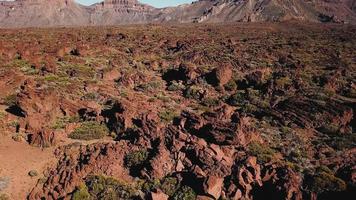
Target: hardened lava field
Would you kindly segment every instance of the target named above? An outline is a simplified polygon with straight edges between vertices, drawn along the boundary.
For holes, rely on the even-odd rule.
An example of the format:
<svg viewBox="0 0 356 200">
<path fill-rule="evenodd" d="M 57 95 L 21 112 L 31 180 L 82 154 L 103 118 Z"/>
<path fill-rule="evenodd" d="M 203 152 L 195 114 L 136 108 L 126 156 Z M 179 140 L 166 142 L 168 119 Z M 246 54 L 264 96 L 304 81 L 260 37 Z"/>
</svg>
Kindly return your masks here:
<svg viewBox="0 0 356 200">
<path fill-rule="evenodd" d="M 356 120 L 355 116 L 356 100 L 356 27 L 349 25 L 291 23 L 246 23 L 187 25 L 145 25 L 109 27 L 26 29 L 0 29 L 0 199 L 54 200 L 59 199 L 85 200 L 108 199 L 199 200 L 277 199 L 352 199 L 355 195 L 356 185 Z"/>
</svg>

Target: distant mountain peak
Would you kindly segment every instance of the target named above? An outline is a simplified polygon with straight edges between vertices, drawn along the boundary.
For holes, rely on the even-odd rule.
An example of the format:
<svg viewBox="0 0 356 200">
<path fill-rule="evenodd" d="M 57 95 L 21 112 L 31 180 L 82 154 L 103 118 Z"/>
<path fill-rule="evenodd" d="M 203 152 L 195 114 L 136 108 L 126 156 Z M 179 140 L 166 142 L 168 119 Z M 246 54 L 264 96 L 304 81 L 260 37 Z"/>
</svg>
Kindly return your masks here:
<svg viewBox="0 0 356 200">
<path fill-rule="evenodd" d="M 42 27 L 53 26 L 73 26 L 106 25 L 131 24 L 156 22 L 154 23 L 170 22 L 179 23 L 225 22 L 244 21 L 248 22 L 261 21 L 271 21 L 298 20 L 316 22 L 333 22 L 356 23 L 356 4 L 354 0 L 287 0 L 200 0 L 188 5 L 159 9 L 141 3 L 137 0 L 105 0 L 91 6 L 83 6 L 77 3 L 73 0 L 17 0 L 13 1 L 0 1 L 0 27 L 27 27 L 38 26 Z"/>
</svg>

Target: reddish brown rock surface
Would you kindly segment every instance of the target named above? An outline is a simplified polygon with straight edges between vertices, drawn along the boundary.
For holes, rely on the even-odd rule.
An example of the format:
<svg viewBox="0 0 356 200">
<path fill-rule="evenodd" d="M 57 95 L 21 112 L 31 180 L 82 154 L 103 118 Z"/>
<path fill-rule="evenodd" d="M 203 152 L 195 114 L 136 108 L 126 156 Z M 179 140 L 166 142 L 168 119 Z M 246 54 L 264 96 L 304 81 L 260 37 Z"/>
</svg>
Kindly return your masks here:
<svg viewBox="0 0 356 200">
<path fill-rule="evenodd" d="M 194 199 L 291 199 L 348 199 L 355 191 L 355 78 L 355 27 L 349 26 L 289 23 L 277 24 L 165 25 L 130 26 L 126 27 L 37 29 L 0 30 L 0 141 L 8 141 L 0 144 L 0 183 L 7 186 L 0 193 L 6 193 L 12 199 L 74 199 L 81 195 L 96 199 L 155 199 L 159 200 Z M 23 155 L 18 152 L 10 152 L 5 157 L 6 149 L 17 149 L 25 151 Z M 38 176 L 27 177 L 35 169 Z M 28 185 L 23 188 L 22 177 Z M 30 163 L 37 163 L 31 170 Z M 136 4 L 130 1 L 126 5 Z"/>
</svg>

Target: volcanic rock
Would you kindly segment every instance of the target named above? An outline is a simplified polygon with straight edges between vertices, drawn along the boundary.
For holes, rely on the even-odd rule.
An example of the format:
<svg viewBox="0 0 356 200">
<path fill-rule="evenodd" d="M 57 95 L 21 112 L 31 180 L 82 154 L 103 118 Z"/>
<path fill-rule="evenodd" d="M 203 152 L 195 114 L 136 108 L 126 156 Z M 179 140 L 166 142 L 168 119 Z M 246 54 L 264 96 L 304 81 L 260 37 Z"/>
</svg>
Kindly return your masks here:
<svg viewBox="0 0 356 200">
<path fill-rule="evenodd" d="M 207 178 L 207 179 L 204 183 L 204 187 L 205 193 L 210 195 L 214 197 L 215 199 L 219 199 L 223 187 L 223 183 L 224 179 L 222 178 L 211 176 Z"/>
</svg>

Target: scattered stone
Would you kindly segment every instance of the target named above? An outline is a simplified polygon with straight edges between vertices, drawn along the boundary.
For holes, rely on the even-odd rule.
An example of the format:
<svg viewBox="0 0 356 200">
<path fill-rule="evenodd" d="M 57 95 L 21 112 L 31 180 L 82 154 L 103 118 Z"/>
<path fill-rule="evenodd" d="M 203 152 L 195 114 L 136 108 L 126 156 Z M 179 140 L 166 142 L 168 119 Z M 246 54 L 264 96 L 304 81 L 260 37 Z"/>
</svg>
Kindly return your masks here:
<svg viewBox="0 0 356 200">
<path fill-rule="evenodd" d="M 31 177 L 35 177 L 39 175 L 37 171 L 38 170 L 33 170 L 29 171 L 28 175 Z"/>
<path fill-rule="evenodd" d="M 212 74 L 211 75 L 210 81 L 213 85 L 218 86 L 222 86 L 226 84 L 231 80 L 233 72 L 232 69 L 233 68 L 229 65 L 224 65 L 222 66 L 217 68 L 213 70 Z"/>
<path fill-rule="evenodd" d="M 0 192 L 4 190 L 8 187 L 10 182 L 10 178 L 8 177 L 0 177 Z"/>
<path fill-rule="evenodd" d="M 151 200 L 168 200 L 169 196 L 163 193 L 163 192 L 159 190 L 156 192 L 151 192 Z"/>
<path fill-rule="evenodd" d="M 219 198 L 221 195 L 221 193 L 223 186 L 224 179 L 222 178 L 217 177 L 213 176 L 209 176 L 204 183 L 204 190 L 206 194 L 211 195 L 215 199 L 219 199 Z"/>
</svg>

